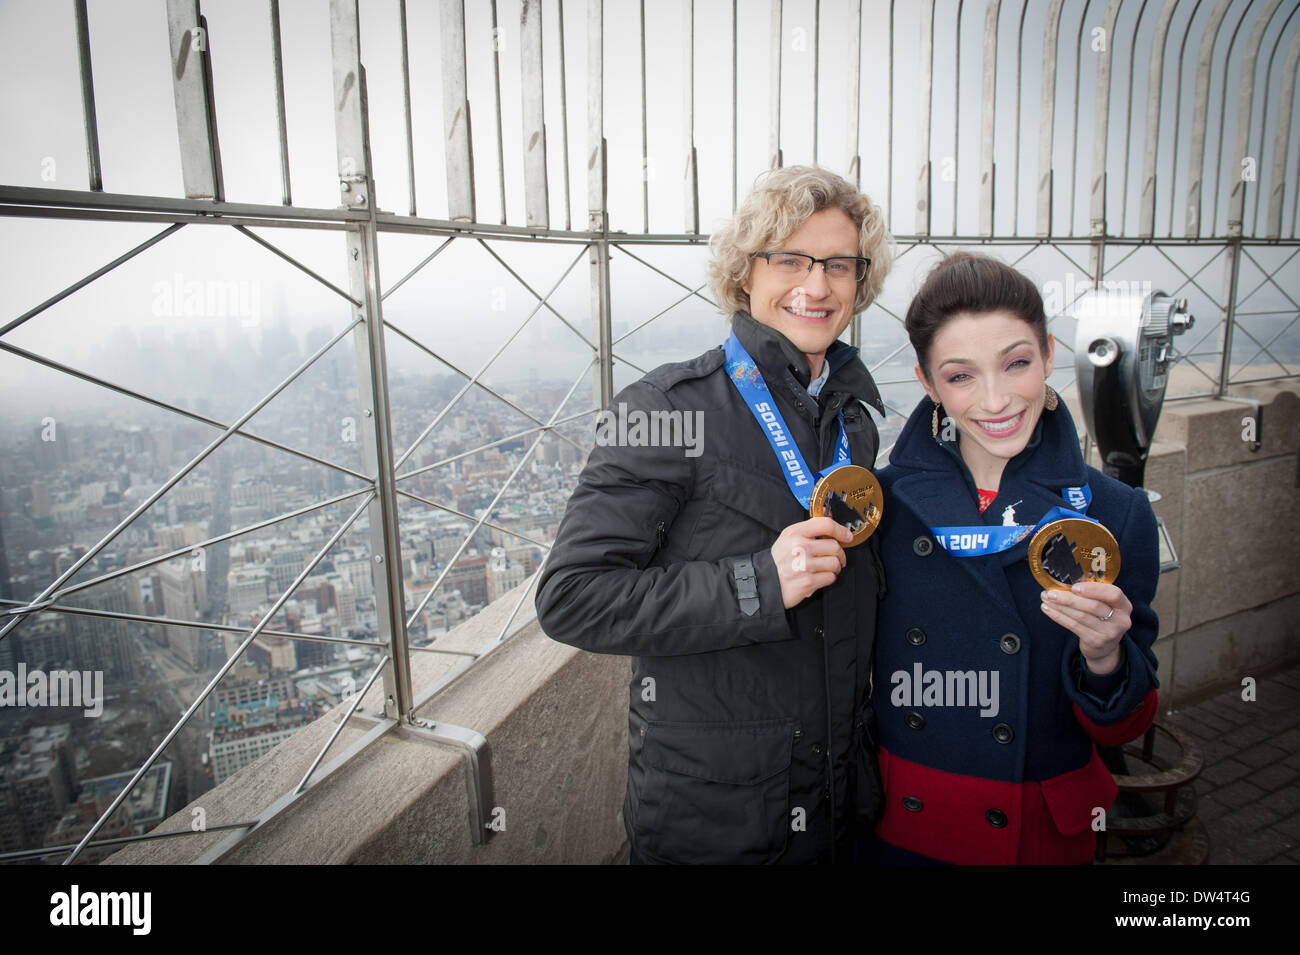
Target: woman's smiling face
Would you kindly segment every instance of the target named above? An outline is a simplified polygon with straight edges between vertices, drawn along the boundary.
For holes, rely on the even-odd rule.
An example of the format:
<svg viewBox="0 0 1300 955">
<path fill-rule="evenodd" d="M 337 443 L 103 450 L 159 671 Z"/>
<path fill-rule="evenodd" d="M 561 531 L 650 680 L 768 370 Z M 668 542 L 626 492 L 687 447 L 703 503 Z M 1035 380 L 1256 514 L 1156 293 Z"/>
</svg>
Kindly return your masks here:
<svg viewBox="0 0 1300 955">
<path fill-rule="evenodd" d="M 928 377 L 919 366 L 914 370 L 932 399 L 937 399 L 960 431 L 959 451 L 974 475 L 1000 474 L 1003 466 L 1025 448 L 1044 409 L 1046 379 L 1054 368 L 1054 339 L 1049 336 L 1045 354 L 1034 329 L 1026 322 L 1007 310 L 978 314 L 964 312 L 951 316 L 936 333 L 930 346 Z"/>
</svg>

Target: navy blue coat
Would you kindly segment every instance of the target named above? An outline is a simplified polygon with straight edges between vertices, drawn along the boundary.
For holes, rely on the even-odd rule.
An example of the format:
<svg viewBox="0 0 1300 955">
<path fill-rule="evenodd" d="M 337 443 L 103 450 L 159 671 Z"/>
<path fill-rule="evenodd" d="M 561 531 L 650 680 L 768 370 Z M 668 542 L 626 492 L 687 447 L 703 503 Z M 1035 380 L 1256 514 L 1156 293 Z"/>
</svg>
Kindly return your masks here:
<svg viewBox="0 0 1300 955">
<path fill-rule="evenodd" d="M 879 724 L 886 807 L 875 832 L 884 843 L 926 857 L 954 863 L 1083 863 L 1095 849 L 1094 819 L 1112 804 L 1117 790 L 1093 744 L 1116 745 L 1145 733 L 1155 716 L 1157 618 L 1151 607 L 1159 572 L 1156 522 L 1145 494 L 1084 465 L 1073 421 L 1064 404 L 1044 413 L 1027 448 L 1006 465 L 996 499 L 980 514 L 974 483 L 955 446 L 932 437 L 932 403 L 924 398 L 910 417 L 880 478 L 886 498 L 879 536 L 888 582 L 878 621 L 873 696 Z M 1033 525 L 1053 506 L 1063 506 L 1062 489 L 1088 483 L 1094 496 L 1086 514 L 1103 522 L 1120 543 L 1121 567 L 1116 583 L 1132 603 L 1132 628 L 1122 639 L 1120 664 L 1112 674 L 1096 677 L 1084 668 L 1076 636 L 1047 617 L 1027 561 L 1028 537 L 999 555 L 955 557 L 936 542 L 929 528 L 950 525 L 1000 525 L 1005 507 L 1013 505 L 1015 523 Z"/>
</svg>

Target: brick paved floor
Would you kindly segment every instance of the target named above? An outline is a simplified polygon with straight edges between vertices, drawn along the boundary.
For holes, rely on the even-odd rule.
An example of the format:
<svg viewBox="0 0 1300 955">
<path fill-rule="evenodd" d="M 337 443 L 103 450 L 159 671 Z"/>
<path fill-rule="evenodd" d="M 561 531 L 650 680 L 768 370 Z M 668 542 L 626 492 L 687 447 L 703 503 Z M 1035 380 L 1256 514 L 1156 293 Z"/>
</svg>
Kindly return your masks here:
<svg viewBox="0 0 1300 955">
<path fill-rule="evenodd" d="M 1199 798 L 1197 817 L 1208 830 L 1210 841 L 1209 864 L 1300 864 L 1300 664 L 1257 678 L 1255 701 L 1242 701 L 1242 688 L 1230 689 L 1160 718 L 1193 738 L 1202 750 L 1206 764 L 1195 785 Z"/>
</svg>

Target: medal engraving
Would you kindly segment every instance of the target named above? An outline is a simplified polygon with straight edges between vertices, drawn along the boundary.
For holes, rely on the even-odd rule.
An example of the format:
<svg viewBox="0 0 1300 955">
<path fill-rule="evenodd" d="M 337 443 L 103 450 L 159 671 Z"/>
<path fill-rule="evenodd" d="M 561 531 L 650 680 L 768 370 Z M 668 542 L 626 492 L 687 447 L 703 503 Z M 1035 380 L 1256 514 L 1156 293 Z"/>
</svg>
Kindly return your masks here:
<svg viewBox="0 0 1300 955">
<path fill-rule="evenodd" d="M 1113 535 L 1101 524 L 1079 518 L 1066 518 L 1046 524 L 1032 537 L 1028 550 L 1028 559 L 1031 573 L 1044 589 L 1068 590 L 1073 584 L 1086 581 L 1114 583 L 1120 569 L 1119 546 Z"/>
<path fill-rule="evenodd" d="M 812 493 L 809 511 L 811 517 L 828 516 L 854 533 L 853 539 L 846 547 L 856 546 L 870 537 L 879 524 L 883 505 L 883 493 L 874 475 L 869 469 L 854 465 L 842 465 L 825 474 L 816 484 Z"/>
</svg>

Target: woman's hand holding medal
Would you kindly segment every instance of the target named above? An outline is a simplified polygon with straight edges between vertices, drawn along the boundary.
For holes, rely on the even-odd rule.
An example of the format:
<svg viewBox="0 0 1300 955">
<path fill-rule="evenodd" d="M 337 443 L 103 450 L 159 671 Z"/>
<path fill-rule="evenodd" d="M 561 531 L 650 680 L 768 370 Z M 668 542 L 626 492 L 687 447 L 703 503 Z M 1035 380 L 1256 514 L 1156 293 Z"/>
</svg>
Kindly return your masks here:
<svg viewBox="0 0 1300 955">
<path fill-rule="evenodd" d="M 844 546 L 853 540 L 853 532 L 828 517 L 822 516 L 786 526 L 770 549 L 779 576 L 784 607 L 790 609 L 809 597 L 818 590 L 833 583 L 847 562 Z"/>
<path fill-rule="evenodd" d="M 1069 590 L 1045 589 L 1042 593 L 1042 610 L 1051 619 L 1079 637 L 1079 649 L 1090 672 L 1100 676 L 1113 672 L 1121 660 L 1120 641 L 1132 626 L 1131 615 L 1133 606 L 1122 590 L 1113 584 L 1087 581 L 1074 584 Z"/>
</svg>

